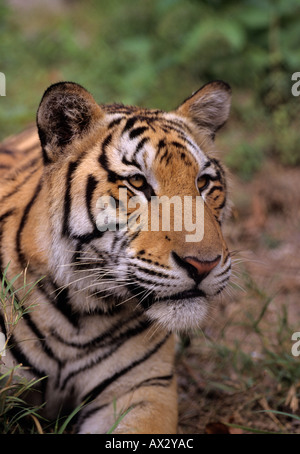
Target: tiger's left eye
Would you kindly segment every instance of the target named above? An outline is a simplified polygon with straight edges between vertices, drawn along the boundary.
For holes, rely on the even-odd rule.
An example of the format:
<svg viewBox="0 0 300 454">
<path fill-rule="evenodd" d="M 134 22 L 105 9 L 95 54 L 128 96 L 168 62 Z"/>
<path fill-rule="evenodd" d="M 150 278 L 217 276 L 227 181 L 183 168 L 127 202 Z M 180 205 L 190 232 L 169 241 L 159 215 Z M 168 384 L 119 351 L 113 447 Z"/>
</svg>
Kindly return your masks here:
<svg viewBox="0 0 300 454">
<path fill-rule="evenodd" d="M 129 178 L 128 180 L 131 185 L 137 189 L 141 189 L 146 185 L 146 181 L 144 177 L 140 175 L 137 174 Z"/>
<path fill-rule="evenodd" d="M 207 175 L 203 175 L 199 177 L 197 181 L 197 185 L 198 189 L 200 192 L 207 188 L 207 187 L 209 183 L 209 176 Z"/>
</svg>

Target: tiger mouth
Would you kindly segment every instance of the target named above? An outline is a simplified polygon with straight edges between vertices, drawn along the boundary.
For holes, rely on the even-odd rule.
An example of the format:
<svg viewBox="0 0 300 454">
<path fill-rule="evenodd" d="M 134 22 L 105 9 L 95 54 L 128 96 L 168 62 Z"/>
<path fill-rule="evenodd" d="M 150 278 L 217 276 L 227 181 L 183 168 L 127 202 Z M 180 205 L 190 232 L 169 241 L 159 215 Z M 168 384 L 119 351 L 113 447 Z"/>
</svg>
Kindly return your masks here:
<svg viewBox="0 0 300 454">
<path fill-rule="evenodd" d="M 159 301 L 178 300 L 184 299 L 199 298 L 199 297 L 206 298 L 206 294 L 202 291 L 198 289 L 190 289 L 192 290 L 188 290 L 174 294 L 168 296 L 163 298 L 159 298 Z"/>
<path fill-rule="evenodd" d="M 154 296 L 154 295 L 149 296 L 143 300 L 141 304 L 145 308 L 143 309 L 148 309 L 148 308 L 156 303 L 175 301 L 185 300 L 199 298 L 207 298 L 207 296 L 203 291 L 196 289 L 190 289 L 192 290 L 188 290 L 174 294 L 163 297 Z"/>
</svg>

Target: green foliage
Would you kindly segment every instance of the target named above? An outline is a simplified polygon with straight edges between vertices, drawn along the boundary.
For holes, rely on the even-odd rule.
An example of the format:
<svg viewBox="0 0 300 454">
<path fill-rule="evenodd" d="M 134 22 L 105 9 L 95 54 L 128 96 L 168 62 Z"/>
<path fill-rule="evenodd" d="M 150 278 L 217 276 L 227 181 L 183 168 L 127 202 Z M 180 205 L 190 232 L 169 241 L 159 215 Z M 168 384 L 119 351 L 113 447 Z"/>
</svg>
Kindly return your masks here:
<svg viewBox="0 0 300 454">
<path fill-rule="evenodd" d="M 260 136 L 251 142 L 243 142 L 236 146 L 226 157 L 225 162 L 234 172 L 238 173 L 241 178 L 245 180 L 250 180 L 253 175 L 261 166 L 264 157 L 262 145 Z"/>
<path fill-rule="evenodd" d="M 299 135 L 295 122 L 300 113 L 299 100 L 291 95 L 291 75 L 299 70 L 300 50 L 298 37 L 300 6 L 298 0 L 243 0 L 239 2 L 220 0 L 146 0 L 142 2 L 136 0 L 62 1 L 55 8 L 51 2 L 43 2 L 43 7 L 35 8 L 24 2 L 17 7 L 9 8 L 4 0 L 0 0 L 0 38 L 1 54 L 0 71 L 6 74 L 6 98 L 0 98 L 1 139 L 20 130 L 29 123 L 34 122 L 38 104 L 45 87 L 59 80 L 73 80 L 87 87 L 99 102 L 120 102 L 164 109 L 172 109 L 208 80 L 221 79 L 228 81 L 234 88 L 233 110 L 240 114 L 232 117 L 231 125 L 245 132 L 235 149 L 228 136 L 229 165 L 243 177 L 250 178 L 266 156 L 276 157 L 284 164 L 299 164 L 300 159 L 297 147 Z M 237 93 L 246 93 L 252 102 L 239 106 Z M 252 121 L 255 136 L 250 140 L 245 133 Z M 262 126 L 260 137 L 256 137 L 255 129 Z"/>
<path fill-rule="evenodd" d="M 282 105 L 273 113 L 272 122 L 274 133 L 274 153 L 284 165 L 300 165 L 300 151 L 299 146 L 300 142 L 299 137 L 299 130 L 296 124 L 299 122 L 299 113 L 296 108 L 291 109 L 291 106 L 286 105 Z"/>
<path fill-rule="evenodd" d="M 35 389 L 35 385 L 37 385 L 40 380 L 29 380 L 17 374 L 22 370 L 20 365 L 12 369 L 11 369 L 0 375 L 0 433 L 5 434 L 9 434 L 16 433 L 20 434 L 25 433 L 35 433 L 40 430 L 40 425 L 39 420 L 43 420 L 38 412 L 41 408 L 28 405 L 24 400 L 24 396 L 30 391 Z"/>
</svg>

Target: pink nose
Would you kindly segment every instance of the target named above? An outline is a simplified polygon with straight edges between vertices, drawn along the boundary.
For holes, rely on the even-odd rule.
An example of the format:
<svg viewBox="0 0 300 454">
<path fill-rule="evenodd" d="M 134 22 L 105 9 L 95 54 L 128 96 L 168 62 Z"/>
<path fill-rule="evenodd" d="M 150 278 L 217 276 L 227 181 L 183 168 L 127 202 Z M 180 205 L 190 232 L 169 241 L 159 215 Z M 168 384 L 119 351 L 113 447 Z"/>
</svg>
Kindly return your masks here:
<svg viewBox="0 0 300 454">
<path fill-rule="evenodd" d="M 185 256 L 184 261 L 188 263 L 194 267 L 199 275 L 204 274 L 208 274 L 211 270 L 217 266 L 220 261 L 220 256 L 215 259 L 216 260 L 210 261 L 201 261 L 199 260 L 195 257 L 186 257 Z"/>
</svg>

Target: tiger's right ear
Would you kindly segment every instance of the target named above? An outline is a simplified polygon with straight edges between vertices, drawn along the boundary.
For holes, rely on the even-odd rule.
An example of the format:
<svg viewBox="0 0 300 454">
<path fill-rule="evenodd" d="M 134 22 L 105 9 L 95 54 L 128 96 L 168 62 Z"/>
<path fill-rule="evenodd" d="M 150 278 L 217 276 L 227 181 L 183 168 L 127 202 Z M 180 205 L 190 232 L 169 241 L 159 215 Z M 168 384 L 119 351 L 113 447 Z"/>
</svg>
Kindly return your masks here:
<svg viewBox="0 0 300 454">
<path fill-rule="evenodd" d="M 102 110 L 89 92 L 79 85 L 72 82 L 60 82 L 50 86 L 45 92 L 40 103 L 37 114 L 37 126 L 40 139 L 43 150 L 44 160 L 45 164 L 56 161 L 67 146 L 71 144 L 77 139 L 81 139 L 91 131 L 93 127 L 103 116 Z"/>
<path fill-rule="evenodd" d="M 176 112 L 192 121 L 202 132 L 207 134 L 213 139 L 216 132 L 226 121 L 229 115 L 231 100 L 231 89 L 228 84 L 220 80 L 208 83 L 197 91 L 180 105 Z"/>
</svg>

